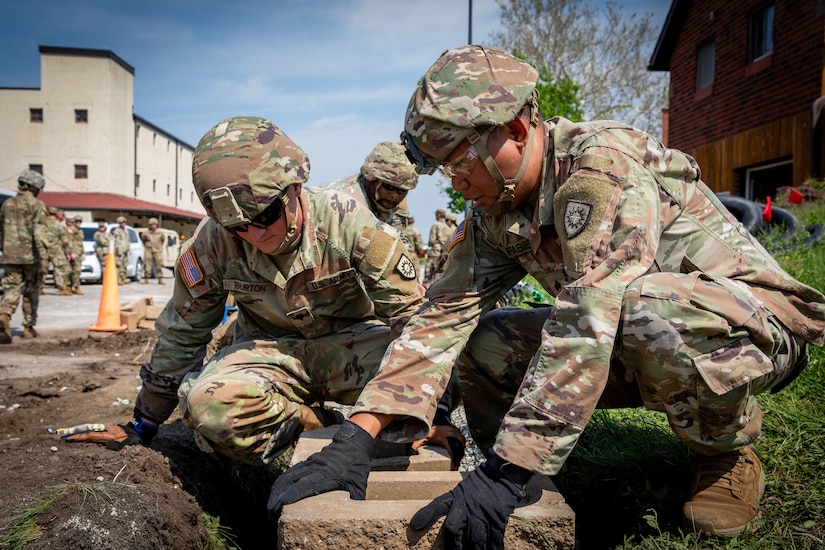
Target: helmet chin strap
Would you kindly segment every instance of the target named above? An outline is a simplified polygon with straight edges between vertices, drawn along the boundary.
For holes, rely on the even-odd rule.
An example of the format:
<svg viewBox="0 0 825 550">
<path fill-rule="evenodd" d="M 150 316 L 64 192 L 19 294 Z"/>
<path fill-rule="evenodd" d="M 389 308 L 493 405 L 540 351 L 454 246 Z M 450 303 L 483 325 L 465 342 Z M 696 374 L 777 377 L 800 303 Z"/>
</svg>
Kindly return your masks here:
<svg viewBox="0 0 825 550">
<path fill-rule="evenodd" d="M 386 208 L 381 205 L 379 201 L 380 199 L 379 190 L 383 183 L 379 181 L 376 186 L 373 195 L 372 200 L 374 205 L 380 212 L 384 213 L 388 213 L 392 211 L 392 208 Z"/>
<path fill-rule="evenodd" d="M 525 151 L 518 171 L 514 178 L 506 179 L 481 140 L 481 136 L 476 129 L 467 138 L 478 154 L 499 188 L 500 194 L 496 201 L 484 211 L 489 215 L 494 216 L 505 214 L 512 210 L 512 203 L 515 197 L 515 190 L 524 175 L 528 166 L 532 150 L 533 139 L 535 134 L 534 130 L 540 122 L 537 106 L 537 91 L 533 92 L 529 134 Z M 496 127 L 492 127 L 484 133 L 491 133 Z"/>
<path fill-rule="evenodd" d="M 299 195 L 295 192 L 296 186 L 291 184 L 278 200 L 282 200 L 284 204 L 283 207 L 283 214 L 286 223 L 287 231 L 282 242 L 276 250 L 271 253 L 271 255 L 277 255 L 290 252 L 298 247 L 300 239 L 298 238 L 297 209 L 297 201 L 299 201 Z M 296 208 L 290 210 L 290 205 L 296 205 Z"/>
</svg>

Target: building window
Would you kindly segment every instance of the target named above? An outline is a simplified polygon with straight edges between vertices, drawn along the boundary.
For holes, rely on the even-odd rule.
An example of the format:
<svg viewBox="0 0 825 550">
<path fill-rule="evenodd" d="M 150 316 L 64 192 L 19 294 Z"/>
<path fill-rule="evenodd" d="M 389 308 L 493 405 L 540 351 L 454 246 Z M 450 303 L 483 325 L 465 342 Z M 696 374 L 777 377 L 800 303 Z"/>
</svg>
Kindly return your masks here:
<svg viewBox="0 0 825 550">
<path fill-rule="evenodd" d="M 154 147 L 156 145 L 157 135 L 156 133 L 153 133 L 153 138 L 152 143 Z"/>
<path fill-rule="evenodd" d="M 178 199 L 182 201 L 182 189 L 179 189 L 179 195 Z"/>
<path fill-rule="evenodd" d="M 136 189 L 139 188 L 140 184 L 140 176 L 141 175 L 137 174 L 135 176 L 135 185 Z"/>
<path fill-rule="evenodd" d="M 80 165 L 76 164 L 74 167 L 74 174 L 75 179 L 88 179 L 88 165 Z"/>
<path fill-rule="evenodd" d="M 749 25 L 749 62 L 753 62 L 773 52 L 773 33 L 774 5 L 772 4 L 765 8 L 751 15 Z"/>
<path fill-rule="evenodd" d="M 156 179 L 153 179 L 152 191 L 153 193 L 156 192 Z"/>
<path fill-rule="evenodd" d="M 171 190 L 171 188 L 169 184 L 167 184 L 166 193 L 167 196 L 170 196 Z"/>
<path fill-rule="evenodd" d="M 41 164 L 29 164 L 29 170 L 31 170 L 37 172 L 42 175 L 43 175 L 43 165 Z"/>
<path fill-rule="evenodd" d="M 88 123 L 88 110 L 84 109 L 75 109 L 75 122 L 79 124 L 84 124 Z"/>
<path fill-rule="evenodd" d="M 30 122 L 35 123 L 43 123 L 43 108 L 30 108 Z"/>
<path fill-rule="evenodd" d="M 712 85 L 714 81 L 715 61 L 715 43 L 713 41 L 706 44 L 699 49 L 697 55 L 696 91 L 700 91 Z"/>
</svg>

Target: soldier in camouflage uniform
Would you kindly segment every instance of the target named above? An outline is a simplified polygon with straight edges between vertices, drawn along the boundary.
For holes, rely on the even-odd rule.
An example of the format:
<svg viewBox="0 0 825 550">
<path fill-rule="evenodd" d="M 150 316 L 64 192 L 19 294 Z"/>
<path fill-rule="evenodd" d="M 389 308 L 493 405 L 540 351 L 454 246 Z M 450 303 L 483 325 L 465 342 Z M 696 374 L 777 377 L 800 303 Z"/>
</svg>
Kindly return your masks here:
<svg viewBox="0 0 825 550">
<path fill-rule="evenodd" d="M 69 258 L 71 247 L 70 237 L 65 225 L 60 219 L 60 209 L 53 207 L 48 207 L 47 233 L 48 251 L 48 258 L 52 265 L 53 279 L 54 285 L 60 296 L 73 295 L 68 286 L 68 272 Z M 48 268 L 46 264 L 46 271 Z"/>
<path fill-rule="evenodd" d="M 443 536 L 456 548 L 501 548 L 505 525 L 532 474 L 556 474 L 598 406 L 640 406 L 664 412 L 674 433 L 695 452 L 693 491 L 683 510 L 686 526 L 711 535 L 739 534 L 757 514 L 764 485 L 762 466 L 752 444 L 759 435 L 763 416 L 754 395 L 786 386 L 808 363 L 808 344 L 822 345 L 825 328 L 825 296 L 791 277 L 724 207 L 702 179 L 694 159 L 633 127 L 610 121 L 575 124 L 559 117 L 543 121 L 535 99 L 536 70 L 505 52 L 475 45 L 446 52 L 422 77 L 407 109 L 403 140 L 422 171 L 440 170 L 474 207 L 451 241 L 446 272 L 427 292 L 428 301 L 387 351 L 380 372 L 363 391 L 350 417 L 374 435 L 397 415 L 427 423 L 435 408 L 438 392 L 454 363 L 458 365 L 470 431 L 488 459 L 450 492 L 434 500 L 412 517 L 411 528 L 421 531 L 446 513 Z M 554 306 L 529 310 L 493 307 L 497 300 L 527 273 L 556 297 Z M 304 468 L 304 476 L 316 475 L 289 501 L 340 486 L 335 480 L 360 480 L 360 467 L 337 463 L 335 468 Z M 408 399 L 409 390 L 422 398 L 415 405 Z"/>
<path fill-rule="evenodd" d="M 67 219 L 66 224 L 67 231 L 69 235 L 71 244 L 71 250 L 69 262 L 69 268 L 68 285 L 70 290 L 74 294 L 82 295 L 83 293 L 80 288 L 81 283 L 82 263 L 85 254 L 83 246 L 83 233 L 80 225 L 82 222 L 82 217 L 78 215 L 71 220 Z"/>
<path fill-rule="evenodd" d="M 375 146 L 365 159 L 358 174 L 349 176 L 324 185 L 321 187 L 346 192 L 368 208 L 379 220 L 394 227 L 403 240 L 408 210 L 406 199 L 407 193 L 415 188 L 418 182 L 418 175 L 414 167 L 406 156 L 404 147 L 398 142 L 381 142 Z M 416 261 L 416 272 L 418 267 Z"/>
<path fill-rule="evenodd" d="M 162 232 L 158 231 L 158 222 L 157 218 L 150 218 L 148 223 L 149 229 L 141 234 L 141 239 L 145 248 L 145 267 L 143 284 L 147 284 L 153 267 L 156 271 L 159 286 L 165 284 L 163 281 L 163 246 L 165 242 L 165 236 Z"/>
<path fill-rule="evenodd" d="M 46 239 L 46 224 L 48 216 L 44 203 L 36 197 L 46 184 L 43 176 L 37 172 L 27 169 L 18 178 L 18 194 L 4 202 L 0 208 L 0 248 L 4 270 L 2 281 L 3 295 L 0 304 L 0 344 L 8 344 L 12 342 L 11 319 L 22 296 L 23 330 L 23 338 L 37 337 L 36 325 L 39 300 L 38 284 L 41 259 L 47 256 Z"/>
<path fill-rule="evenodd" d="M 269 462 L 290 447 L 301 431 L 341 422 L 341 414 L 322 408 L 325 400 L 353 405 L 365 383 L 375 374 L 386 347 L 423 301 L 423 289 L 416 280 L 411 257 L 395 232 L 345 192 L 301 187 L 309 175 L 309 161 L 304 152 L 267 119 L 240 116 L 222 121 L 206 133 L 197 146 L 193 161 L 193 183 L 209 216 L 184 244 L 176 266 L 174 295 L 156 322 L 158 339 L 151 361 L 140 370 L 143 384 L 134 408 L 135 420 L 126 426 L 109 426 L 106 432 L 79 435 L 71 440 L 147 444 L 179 403 L 185 425 L 194 430 L 201 448 L 252 463 Z M 239 313 L 233 343 L 217 352 L 204 366 L 204 354 L 213 329 L 220 323 L 228 295 L 232 294 Z M 366 432 L 345 421 L 347 437 L 373 440 Z M 453 425 L 442 432 L 461 437 Z"/>
<path fill-rule="evenodd" d="M 95 250 L 96 255 L 100 264 L 101 273 L 105 274 L 106 261 L 108 256 L 110 243 L 112 242 L 113 236 L 105 230 L 107 225 L 105 221 L 99 221 L 98 226 L 98 231 L 94 234 Z"/>
<path fill-rule="evenodd" d="M 431 285 L 440 275 L 443 271 L 446 258 L 445 251 L 453 232 L 450 227 L 446 224 L 446 213 L 444 209 L 436 209 L 435 214 L 436 222 L 431 226 L 429 236 L 427 256 L 428 256 L 425 268 L 424 283 L 427 286 Z"/>
<path fill-rule="evenodd" d="M 406 235 L 406 240 L 409 244 L 408 247 L 417 257 L 423 257 L 426 250 L 423 243 L 423 239 L 421 233 L 414 225 L 414 217 L 411 213 L 407 218 L 407 224 L 404 232 Z"/>
<path fill-rule="evenodd" d="M 127 270 L 128 258 L 130 251 L 130 240 L 128 230 L 126 229 L 127 221 L 124 216 L 119 216 L 116 220 L 119 226 L 113 229 L 111 233 L 115 244 L 115 252 L 117 267 L 119 285 L 125 285 L 130 283 L 127 277 Z"/>
</svg>

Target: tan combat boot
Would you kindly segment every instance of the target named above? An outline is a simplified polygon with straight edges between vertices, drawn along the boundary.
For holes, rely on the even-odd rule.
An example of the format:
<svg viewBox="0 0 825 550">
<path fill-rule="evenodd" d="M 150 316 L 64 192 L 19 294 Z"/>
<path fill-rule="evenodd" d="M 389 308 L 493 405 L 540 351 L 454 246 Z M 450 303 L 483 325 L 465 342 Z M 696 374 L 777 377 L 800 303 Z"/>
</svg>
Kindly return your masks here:
<svg viewBox="0 0 825 550">
<path fill-rule="evenodd" d="M 0 314 L 0 345 L 5 344 L 10 344 L 12 341 L 12 335 L 10 323 L 10 315 L 6 314 Z"/>
<path fill-rule="evenodd" d="M 743 532 L 749 522 L 757 516 L 759 511 L 759 501 L 764 494 L 765 480 L 761 462 L 753 446 L 749 446 L 737 451 L 710 456 L 695 454 L 693 465 L 693 483 L 691 489 L 691 497 L 683 508 L 685 527 L 690 530 L 713 536 L 734 536 Z"/>
<path fill-rule="evenodd" d="M 24 339 L 29 339 L 38 337 L 38 333 L 33 326 L 24 326 L 24 328 L 22 336 Z"/>
<path fill-rule="evenodd" d="M 165 284 L 162 278 L 160 278 L 158 279 L 158 283 L 159 285 L 163 285 Z"/>
<path fill-rule="evenodd" d="M 84 293 L 79 289 L 81 288 L 76 288 L 72 289 L 73 294 L 78 295 L 83 295 Z"/>
<path fill-rule="evenodd" d="M 300 412 L 299 415 L 299 423 L 302 427 L 304 431 L 309 431 L 322 428 L 328 426 L 342 423 L 344 419 L 343 415 L 337 411 L 326 409 L 322 407 L 311 407 L 304 405 L 299 405 Z"/>
<path fill-rule="evenodd" d="M 144 279 L 141 283 L 142 284 L 148 284 L 149 280 L 148 282 L 148 279 Z"/>
<path fill-rule="evenodd" d="M 63 288 L 65 289 L 61 289 L 58 293 L 59 296 L 69 296 L 73 295 L 73 292 L 67 288 Z"/>
</svg>

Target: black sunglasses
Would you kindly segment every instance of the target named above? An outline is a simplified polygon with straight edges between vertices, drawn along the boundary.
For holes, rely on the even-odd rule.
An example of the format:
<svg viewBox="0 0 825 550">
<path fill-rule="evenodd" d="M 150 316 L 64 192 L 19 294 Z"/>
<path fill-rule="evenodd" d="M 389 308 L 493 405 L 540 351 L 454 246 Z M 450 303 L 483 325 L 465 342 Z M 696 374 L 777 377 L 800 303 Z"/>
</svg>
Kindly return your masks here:
<svg viewBox="0 0 825 550">
<path fill-rule="evenodd" d="M 265 229 L 280 219 L 283 212 L 283 202 L 279 196 L 264 210 L 254 217 L 248 222 L 244 222 L 240 224 L 227 228 L 234 232 L 247 232 L 250 225 L 260 228 Z"/>
</svg>

